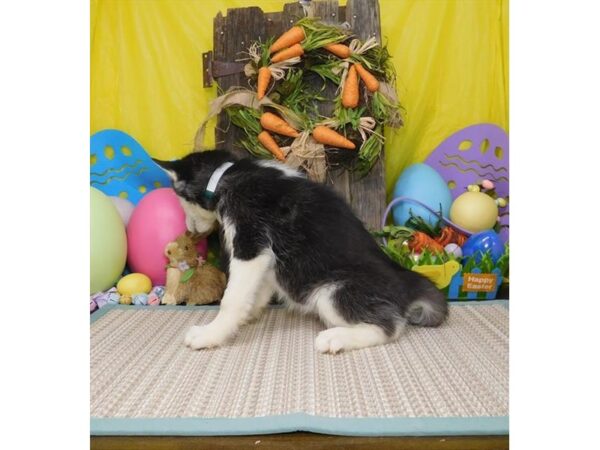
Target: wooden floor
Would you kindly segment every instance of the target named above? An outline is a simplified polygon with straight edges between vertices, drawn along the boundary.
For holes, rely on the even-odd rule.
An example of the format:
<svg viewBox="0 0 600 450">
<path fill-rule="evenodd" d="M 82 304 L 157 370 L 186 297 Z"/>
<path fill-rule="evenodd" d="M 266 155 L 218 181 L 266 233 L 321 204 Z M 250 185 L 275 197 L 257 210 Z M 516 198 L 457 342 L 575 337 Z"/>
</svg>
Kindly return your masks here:
<svg viewBox="0 0 600 450">
<path fill-rule="evenodd" d="M 184 450 L 209 449 L 214 450 L 237 449 L 261 449 L 268 450 L 281 449 L 285 450 L 292 449 L 312 450 L 325 449 L 344 449 L 353 450 L 372 449 L 383 450 L 392 449 L 415 450 L 419 449 L 434 450 L 503 450 L 509 448 L 509 436 L 421 437 L 355 437 L 335 436 L 306 433 L 288 433 L 282 434 L 255 436 L 201 437 L 159 436 L 96 436 L 91 438 L 91 450 Z"/>
</svg>

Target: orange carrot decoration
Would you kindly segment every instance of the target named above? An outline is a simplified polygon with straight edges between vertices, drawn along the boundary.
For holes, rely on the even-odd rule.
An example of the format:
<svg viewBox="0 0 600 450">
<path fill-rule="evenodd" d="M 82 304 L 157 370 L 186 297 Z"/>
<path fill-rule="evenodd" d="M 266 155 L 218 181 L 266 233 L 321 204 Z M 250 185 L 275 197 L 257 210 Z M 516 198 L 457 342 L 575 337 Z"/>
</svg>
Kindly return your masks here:
<svg viewBox="0 0 600 450">
<path fill-rule="evenodd" d="M 271 135 L 267 131 L 263 131 L 257 135 L 258 139 L 261 144 L 275 156 L 275 158 L 283 162 L 285 158 L 282 151 Z"/>
<path fill-rule="evenodd" d="M 274 114 L 269 112 L 264 112 L 260 119 L 260 123 L 263 128 L 281 135 L 292 137 L 298 137 L 299 135 L 298 131 L 296 130 L 281 118 Z"/>
<path fill-rule="evenodd" d="M 427 249 L 433 252 L 440 253 L 444 252 L 444 248 L 437 242 L 426 234 L 419 231 L 415 231 L 412 236 L 408 242 L 408 245 L 410 249 L 416 252 L 421 252 L 426 249 Z"/>
<path fill-rule="evenodd" d="M 271 59 L 272 63 L 277 63 L 297 56 L 301 56 L 304 54 L 304 50 L 300 44 L 295 44 L 290 47 L 284 49 L 275 54 Z"/>
<path fill-rule="evenodd" d="M 328 44 L 330 45 L 325 45 L 325 49 L 342 59 L 348 58 L 351 54 L 351 50 L 350 49 L 347 45 L 341 44 Z"/>
<path fill-rule="evenodd" d="M 340 134 L 333 130 L 325 126 L 316 126 L 313 130 L 312 135 L 315 140 L 320 143 L 334 147 L 341 148 L 350 149 L 354 149 L 356 148 L 355 144 Z"/>
<path fill-rule="evenodd" d="M 355 108 L 358 104 L 359 99 L 359 95 L 358 76 L 356 72 L 355 65 L 352 65 L 348 71 L 346 79 L 343 87 L 342 96 L 342 105 L 346 108 Z"/>
<path fill-rule="evenodd" d="M 270 70 L 266 67 L 261 67 L 258 72 L 257 89 L 257 96 L 260 101 L 265 95 L 272 75 Z"/>
<path fill-rule="evenodd" d="M 305 33 L 303 28 L 299 26 L 294 26 L 284 33 L 273 43 L 269 49 L 269 52 L 272 53 L 299 43 L 305 38 Z"/>
<path fill-rule="evenodd" d="M 379 81 L 359 63 L 353 65 L 355 66 L 356 70 L 365 84 L 367 88 L 370 92 L 376 92 L 379 88 Z"/>
</svg>

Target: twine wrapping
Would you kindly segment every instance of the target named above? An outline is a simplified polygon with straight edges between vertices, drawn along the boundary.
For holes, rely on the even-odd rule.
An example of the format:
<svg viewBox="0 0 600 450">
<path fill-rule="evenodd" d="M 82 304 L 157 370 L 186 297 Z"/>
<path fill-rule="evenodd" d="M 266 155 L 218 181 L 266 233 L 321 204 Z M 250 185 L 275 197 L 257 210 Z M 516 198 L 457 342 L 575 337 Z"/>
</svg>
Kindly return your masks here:
<svg viewBox="0 0 600 450">
<path fill-rule="evenodd" d="M 336 94 L 340 91 L 344 85 L 346 79 L 350 63 L 354 64 L 352 57 L 353 54 L 359 55 L 363 54 L 369 50 L 379 45 L 377 41 L 373 36 L 368 39 L 363 43 L 358 39 L 353 39 L 350 43 L 348 47 L 350 48 L 351 56 L 340 61 L 340 67 L 342 71 L 340 84 L 337 89 Z"/>
<path fill-rule="evenodd" d="M 304 131 L 295 139 L 290 146 L 280 148 L 286 156 L 285 160 L 285 164 L 296 169 L 302 168 L 306 172 L 307 176 L 310 180 L 322 183 L 326 178 L 326 158 L 324 145 L 315 141 L 308 131 Z"/>
<path fill-rule="evenodd" d="M 257 74 L 256 68 L 260 64 L 261 56 L 258 43 L 254 42 L 249 48 L 247 53 L 250 57 L 236 60 L 237 61 L 242 61 L 250 59 L 250 61 L 244 67 L 244 72 L 247 77 L 251 77 Z M 297 56 L 280 62 L 271 64 L 268 67 L 274 80 L 279 80 L 285 77 L 286 70 L 288 70 L 294 65 L 301 61 L 301 57 Z"/>
</svg>

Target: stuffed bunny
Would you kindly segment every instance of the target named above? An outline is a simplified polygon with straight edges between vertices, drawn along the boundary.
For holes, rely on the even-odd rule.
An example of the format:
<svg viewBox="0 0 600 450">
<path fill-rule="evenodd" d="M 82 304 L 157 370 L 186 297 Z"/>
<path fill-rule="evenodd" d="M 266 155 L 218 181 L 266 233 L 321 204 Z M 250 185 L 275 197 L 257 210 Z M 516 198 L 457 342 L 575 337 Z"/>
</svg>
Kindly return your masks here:
<svg viewBox="0 0 600 450">
<path fill-rule="evenodd" d="M 211 303 L 221 299 L 226 285 L 226 278 L 225 274 L 199 257 L 196 246 L 202 237 L 187 230 L 174 241 L 167 244 L 165 248 L 165 255 L 169 261 L 167 268 L 165 293 L 162 299 L 162 304 L 169 304 L 173 305 L 185 302 L 189 305 L 195 305 Z"/>
</svg>

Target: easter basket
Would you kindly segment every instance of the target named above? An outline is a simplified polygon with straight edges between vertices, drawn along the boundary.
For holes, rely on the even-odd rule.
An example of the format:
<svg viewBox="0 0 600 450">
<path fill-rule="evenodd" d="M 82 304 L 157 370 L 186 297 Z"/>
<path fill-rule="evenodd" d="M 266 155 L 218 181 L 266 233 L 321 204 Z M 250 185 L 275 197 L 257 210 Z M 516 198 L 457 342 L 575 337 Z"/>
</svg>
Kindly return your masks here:
<svg viewBox="0 0 600 450">
<path fill-rule="evenodd" d="M 374 234 L 381 237 L 383 242 L 382 249 L 390 258 L 405 268 L 420 273 L 433 281 L 437 288 L 444 292 L 449 300 L 495 300 L 508 269 L 509 248 L 507 244 L 499 244 L 485 252 L 476 252 L 464 258 L 459 254 L 446 251 L 449 247 L 443 248 L 440 243 L 439 251 L 425 250 L 417 254 L 413 252 L 414 245 L 411 249 L 410 241 L 414 239 L 415 233 L 420 233 L 420 236 L 432 236 L 441 235 L 437 242 L 459 242 L 464 246 L 468 241 L 489 239 L 485 232 L 474 234 L 449 221 L 440 212 L 436 212 L 420 201 L 406 197 L 397 197 L 388 204 L 381 222 L 382 231 Z M 412 215 L 407 224 L 415 224 L 415 230 L 405 226 L 386 226 L 387 218 L 393 207 L 401 203 L 412 204 L 429 211 L 437 221 L 437 225 L 431 226 L 422 217 Z M 440 223 L 448 224 L 440 231 Z M 450 244 L 458 248 L 458 244 Z M 496 232 L 490 230 L 491 235 Z"/>
<path fill-rule="evenodd" d="M 509 248 L 507 244 L 488 252 L 477 252 L 467 257 L 463 258 L 459 255 L 442 250 L 437 252 L 426 249 L 417 255 L 410 249 L 409 242 L 415 230 L 405 226 L 386 226 L 388 216 L 394 206 L 403 203 L 412 203 L 429 210 L 439 219 L 439 224 L 435 227 L 428 227 L 422 217 L 414 216 L 410 220 L 424 227 L 430 235 L 439 234 L 432 231 L 442 223 L 447 224 L 442 235 L 448 230 L 454 230 L 459 241 L 463 244 L 471 233 L 454 224 L 421 202 L 405 197 L 399 197 L 389 203 L 382 218 L 381 231 L 374 234 L 382 239 L 381 249 L 394 261 L 405 268 L 420 273 L 430 279 L 441 291 L 445 293 L 448 300 L 491 300 L 496 298 L 508 269 Z M 480 233 L 484 240 L 486 233 Z M 422 230 L 418 233 L 425 234 Z"/>
</svg>

